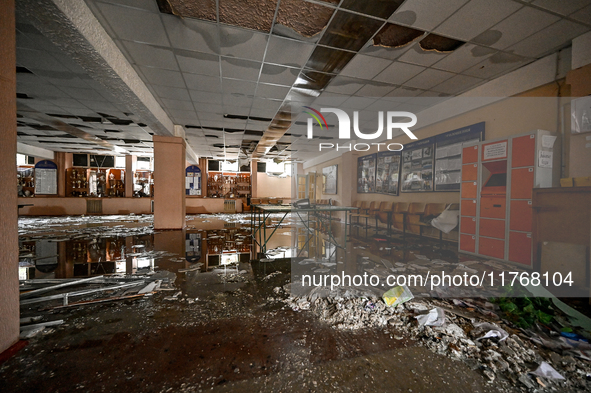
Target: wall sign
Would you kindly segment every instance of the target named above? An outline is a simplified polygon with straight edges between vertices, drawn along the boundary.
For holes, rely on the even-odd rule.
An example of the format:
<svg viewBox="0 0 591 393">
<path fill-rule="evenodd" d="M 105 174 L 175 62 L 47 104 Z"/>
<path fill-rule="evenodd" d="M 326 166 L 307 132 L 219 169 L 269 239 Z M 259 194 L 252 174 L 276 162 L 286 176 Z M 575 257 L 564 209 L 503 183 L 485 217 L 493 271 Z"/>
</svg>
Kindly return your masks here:
<svg viewBox="0 0 591 393">
<path fill-rule="evenodd" d="M 357 191 L 359 193 L 375 193 L 375 185 L 376 177 L 375 173 L 376 165 L 376 158 L 377 154 L 373 154 L 358 158 L 358 162 Z"/>
<path fill-rule="evenodd" d="M 508 141 L 503 141 L 501 142 L 487 144 L 483 146 L 483 155 L 482 160 L 489 160 L 507 158 L 507 151 Z"/>
<path fill-rule="evenodd" d="M 199 167 L 193 165 L 186 168 L 186 182 L 185 187 L 186 191 L 186 195 L 194 195 L 201 196 L 201 171 Z"/>
<path fill-rule="evenodd" d="M 35 194 L 40 195 L 57 195 L 57 165 L 53 162 L 48 160 L 39 161 L 35 166 L 34 179 L 35 177 Z"/>
</svg>

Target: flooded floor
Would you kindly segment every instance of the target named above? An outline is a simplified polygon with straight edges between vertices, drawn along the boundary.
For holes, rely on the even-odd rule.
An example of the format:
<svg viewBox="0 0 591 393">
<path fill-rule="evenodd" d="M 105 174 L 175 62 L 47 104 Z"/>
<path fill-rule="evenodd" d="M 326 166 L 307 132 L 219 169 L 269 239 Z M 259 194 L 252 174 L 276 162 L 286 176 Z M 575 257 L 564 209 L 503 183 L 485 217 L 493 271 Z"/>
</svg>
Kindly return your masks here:
<svg viewBox="0 0 591 393">
<path fill-rule="evenodd" d="M 342 249 L 327 241 L 326 232 L 309 241 L 291 231 L 293 222 L 288 220 L 265 242 L 267 254 L 262 256 L 260 244 L 251 241 L 252 228 L 249 215 L 188 216 L 186 231 L 153 231 L 151 216 L 74 217 L 62 218 L 23 218 L 19 224 L 20 244 L 19 273 L 23 287 L 34 289 L 41 280 L 78 279 L 96 276 L 157 278 L 163 282 L 162 290 L 138 299 L 60 308 L 61 299 L 21 307 L 21 318 L 43 315 L 45 320 L 64 320 L 63 324 L 49 328 L 29 339 L 26 346 L 0 366 L 0 392 L 191 392 L 208 391 L 231 392 L 276 391 L 335 392 L 488 392 L 521 390 L 492 382 L 484 376 L 480 367 L 434 353 L 391 326 L 353 330 L 335 329 L 310 312 L 294 310 L 283 301 L 292 278 L 292 257 L 301 262 L 314 256 L 320 263 L 313 268 L 368 269 L 367 261 L 397 268 L 394 264 L 437 260 L 456 265 L 468 258 L 456 255 L 453 243 L 443 247 L 436 241 L 420 239 L 402 243 L 377 238 L 349 237 L 341 224 L 329 229 Z M 374 272 L 381 267 L 372 265 Z"/>
</svg>

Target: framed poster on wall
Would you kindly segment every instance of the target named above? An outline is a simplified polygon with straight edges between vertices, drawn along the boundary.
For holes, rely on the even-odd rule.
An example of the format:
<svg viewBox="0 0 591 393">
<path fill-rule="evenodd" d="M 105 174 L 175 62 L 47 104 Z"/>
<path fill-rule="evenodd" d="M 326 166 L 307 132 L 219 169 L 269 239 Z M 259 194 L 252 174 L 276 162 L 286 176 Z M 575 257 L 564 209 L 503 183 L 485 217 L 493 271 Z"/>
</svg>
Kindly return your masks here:
<svg viewBox="0 0 591 393">
<path fill-rule="evenodd" d="M 338 165 L 332 165 L 322 169 L 324 183 L 324 187 L 323 194 L 337 194 L 337 177 Z"/>
<path fill-rule="evenodd" d="M 377 152 L 376 181 L 376 193 L 383 193 L 391 195 L 398 195 L 398 189 L 400 168 L 401 152 L 395 151 Z"/>
<path fill-rule="evenodd" d="M 185 187 L 186 191 L 186 195 L 192 195 L 201 196 L 201 171 L 199 167 L 194 165 L 192 165 L 186 168 L 186 183 Z"/>
<path fill-rule="evenodd" d="M 433 176 L 434 138 L 429 138 L 405 145 L 402 155 L 401 186 L 401 192 L 418 192 L 433 191 Z"/>
<path fill-rule="evenodd" d="M 435 170 L 434 179 L 435 191 L 460 191 L 461 175 L 461 170 L 462 166 L 461 157 L 462 148 L 479 142 L 484 140 L 484 122 L 454 130 L 435 136 Z"/>
<path fill-rule="evenodd" d="M 358 158 L 357 177 L 357 193 L 375 193 L 375 184 L 376 178 L 375 174 L 376 164 L 376 160 L 377 154 L 373 154 L 369 155 Z"/>
</svg>

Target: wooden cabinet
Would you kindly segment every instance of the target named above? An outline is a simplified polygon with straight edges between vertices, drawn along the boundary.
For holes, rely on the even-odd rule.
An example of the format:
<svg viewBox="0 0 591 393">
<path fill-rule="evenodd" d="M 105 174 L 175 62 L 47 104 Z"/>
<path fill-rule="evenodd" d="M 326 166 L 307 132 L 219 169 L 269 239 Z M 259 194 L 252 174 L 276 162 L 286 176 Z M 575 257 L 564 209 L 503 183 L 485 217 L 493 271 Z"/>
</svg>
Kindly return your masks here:
<svg viewBox="0 0 591 393">
<path fill-rule="evenodd" d="M 208 172 L 207 191 L 207 197 L 223 197 L 228 198 L 233 197 L 237 198 L 242 197 L 247 197 L 251 195 L 251 183 L 250 174 L 246 173 Z"/>
</svg>

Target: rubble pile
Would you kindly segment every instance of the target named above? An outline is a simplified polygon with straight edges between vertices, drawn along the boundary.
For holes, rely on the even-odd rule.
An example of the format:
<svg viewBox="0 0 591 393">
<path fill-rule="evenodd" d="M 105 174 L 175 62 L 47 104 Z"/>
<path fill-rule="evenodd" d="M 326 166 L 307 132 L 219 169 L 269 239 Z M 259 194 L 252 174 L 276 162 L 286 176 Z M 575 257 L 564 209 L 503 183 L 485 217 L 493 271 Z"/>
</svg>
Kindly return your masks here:
<svg viewBox="0 0 591 393">
<path fill-rule="evenodd" d="M 502 385 L 509 384 L 525 391 L 591 391 L 591 364 L 588 359 L 575 358 L 566 351 L 551 350 L 533 342 L 535 334 L 506 324 L 501 320 L 494 321 L 488 316 L 466 311 L 455 311 L 453 300 L 429 299 L 414 300 L 392 307 L 387 306 L 383 300 L 375 296 L 356 296 L 351 290 L 322 298 L 321 294 L 329 293 L 327 289 L 315 289 L 309 296 L 288 297 L 283 301 L 295 311 L 309 310 L 322 321 L 337 329 L 348 330 L 375 328 L 385 329 L 395 340 L 403 337 L 390 334 L 392 330 L 405 334 L 435 353 L 466 362 L 472 369 L 480 369 L 490 382 Z"/>
</svg>

